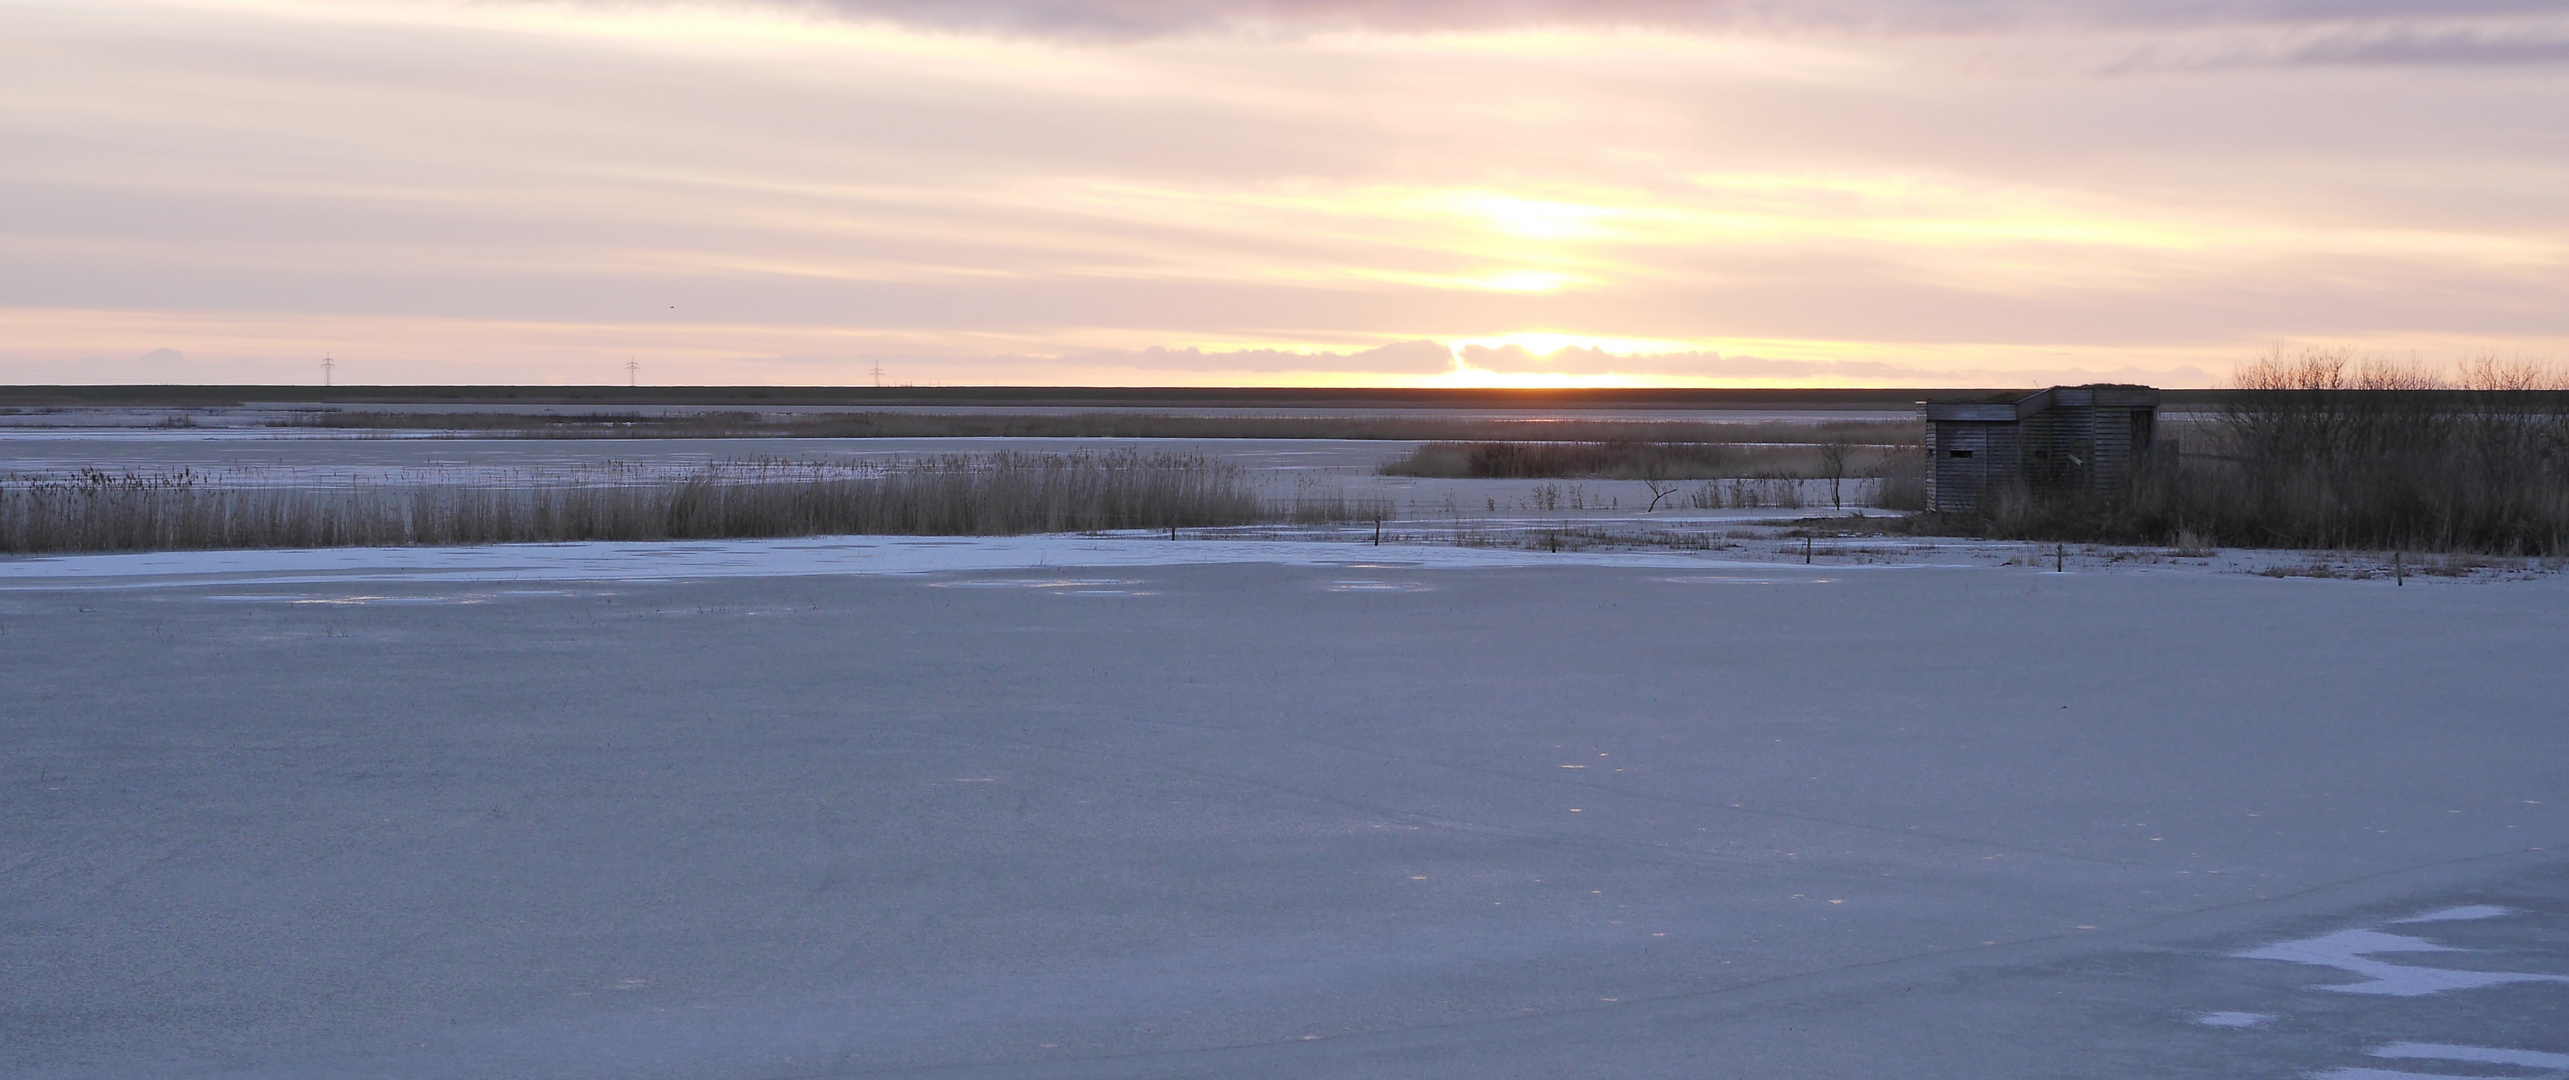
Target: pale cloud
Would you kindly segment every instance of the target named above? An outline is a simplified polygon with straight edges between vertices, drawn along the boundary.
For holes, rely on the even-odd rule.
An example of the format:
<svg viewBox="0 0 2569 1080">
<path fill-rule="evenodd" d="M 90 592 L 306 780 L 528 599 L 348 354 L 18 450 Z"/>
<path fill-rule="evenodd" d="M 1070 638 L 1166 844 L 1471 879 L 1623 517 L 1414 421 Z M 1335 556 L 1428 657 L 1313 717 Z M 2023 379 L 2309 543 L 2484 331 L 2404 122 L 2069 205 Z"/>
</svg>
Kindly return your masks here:
<svg viewBox="0 0 2569 1080">
<path fill-rule="evenodd" d="M 2414 30 L 2401 28 L 2384 31 L 2331 35 L 2295 48 L 2287 58 L 2296 63 L 2354 65 L 2460 65 L 2464 66 L 2569 65 L 2569 28 L 2546 26 L 2530 32 L 2494 33 L 2469 30 Z"/>
<path fill-rule="evenodd" d="M 2296 26 L 2557 15 L 2558 5 L 2537 0 L 1926 0 L 751 0 L 783 7 L 968 32 L 1018 33 L 1086 40 L 1125 40 L 1204 32 L 1301 32 L 1354 30 L 1409 33 L 1469 32 L 1537 27 L 1630 28 L 1703 32 L 1765 32 L 1809 30 L 1861 33 L 1961 33 L 2036 27 L 2175 28 L 2252 25 Z"/>
<path fill-rule="evenodd" d="M 1988 372 L 2219 372 L 2281 340 L 2558 355 L 2569 334 L 2569 106 L 2559 4 L 1088 3 L 588 4 L 414 0 L 28 0 L 0 42 L 1 377 L 47 381 L 142 369 L 80 360 L 176 349 L 202 378 L 303 378 L 322 350 L 341 350 L 354 380 L 609 379 L 633 356 L 664 381 L 858 381 L 887 357 L 917 382 L 1454 379 L 1456 345 L 1469 374 L 1682 380 L 1990 381 Z"/>
<path fill-rule="evenodd" d="M 1006 359 L 1021 364 L 1057 364 L 1178 373 L 1207 370 L 1242 373 L 1369 373 L 1396 377 L 1437 375 L 1454 369 L 1455 351 L 1435 341 L 1417 340 L 1358 350 L 1217 349 L 1152 347 L 1139 350 L 1090 350 L 1054 358 L 1014 357 Z M 954 365 L 960 358 L 913 358 L 936 367 Z"/>
</svg>

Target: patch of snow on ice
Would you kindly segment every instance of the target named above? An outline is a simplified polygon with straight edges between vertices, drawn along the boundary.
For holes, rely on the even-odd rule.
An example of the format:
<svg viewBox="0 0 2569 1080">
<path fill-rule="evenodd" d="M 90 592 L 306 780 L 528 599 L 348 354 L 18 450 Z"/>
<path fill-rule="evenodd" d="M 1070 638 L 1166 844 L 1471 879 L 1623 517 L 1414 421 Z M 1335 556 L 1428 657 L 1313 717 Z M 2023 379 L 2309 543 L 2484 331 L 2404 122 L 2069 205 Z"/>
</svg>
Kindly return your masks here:
<svg viewBox="0 0 2569 1080">
<path fill-rule="evenodd" d="M 2362 976 L 2367 981 L 2319 988 L 2344 993 L 2408 997 L 2423 996 L 2442 992 L 2529 982 L 2569 982 L 2569 976 L 2518 972 L 2457 970 L 2393 964 L 2366 958 L 2377 953 L 2464 952 L 2417 938 L 2358 929 L 2281 943 L 2234 955 L 2239 958 L 2275 960 L 2334 968 Z"/>
<path fill-rule="evenodd" d="M 2228 1011 L 2203 1013 L 2194 1018 L 2194 1022 L 2206 1026 L 2228 1028 L 2247 1028 L 2259 1026 L 2273 1019 L 2274 1014 Z"/>
<path fill-rule="evenodd" d="M 354 596 L 296 598 L 288 601 L 295 605 L 348 606 L 470 604 L 484 602 L 478 597 L 352 595 Z"/>
<path fill-rule="evenodd" d="M 2463 905 L 2446 908 L 2399 920 L 2395 920 L 2393 924 L 2406 924 L 2449 921 L 2480 920 L 2502 917 L 2513 913 L 2512 909 L 2490 905 Z"/>
<path fill-rule="evenodd" d="M 1071 579 L 1067 578 L 1035 579 L 972 579 L 932 582 L 929 587 L 957 589 L 993 589 L 1098 590 L 1138 584 L 1130 579 Z"/>
<path fill-rule="evenodd" d="M 2569 1054 L 2466 1045 L 2399 1042 L 2368 1050 L 2371 1056 L 2396 1059 L 2418 1059 L 2508 1065 L 2545 1069 L 2569 1069 Z"/>
<path fill-rule="evenodd" d="M 1330 592 L 1408 593 L 1428 591 L 1430 587 L 1419 583 L 1369 580 L 1343 580 L 1333 582 L 1327 587 Z"/>
</svg>

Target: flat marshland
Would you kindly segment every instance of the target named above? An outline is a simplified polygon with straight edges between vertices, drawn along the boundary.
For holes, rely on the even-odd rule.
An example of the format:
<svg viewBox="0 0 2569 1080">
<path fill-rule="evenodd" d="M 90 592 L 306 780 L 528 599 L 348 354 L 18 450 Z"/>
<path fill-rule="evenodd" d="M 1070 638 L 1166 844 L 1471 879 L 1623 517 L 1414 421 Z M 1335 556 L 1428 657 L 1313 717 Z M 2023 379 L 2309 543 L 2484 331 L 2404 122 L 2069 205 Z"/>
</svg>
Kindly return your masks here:
<svg viewBox="0 0 2569 1080">
<path fill-rule="evenodd" d="M 347 427 L 298 421 L 265 429 L 153 424 L 113 438 L 32 428 L 16 442 L 15 475 L 0 473 L 0 552 L 738 538 L 842 534 L 996 535 L 1525 515 L 1553 518 L 1662 508 L 1712 510 L 1870 505 L 1886 487 L 1860 448 L 1841 484 L 1824 480 L 1818 441 L 1913 436 L 1914 422 L 1817 418 L 1808 421 L 1441 417 L 878 414 L 777 417 L 745 413 L 634 416 L 365 412 L 320 414 Z M 1422 447 L 1393 437 L 1425 434 L 1618 435 L 1610 444 L 1531 440 L 1498 444 L 1541 456 L 1587 445 L 1666 448 L 1693 461 L 1722 463 L 1680 491 L 1629 480 L 1627 469 L 1533 470 L 1500 481 L 1401 475 L 1384 465 Z M 1369 438 L 1236 438 L 1248 430 L 1361 433 Z M 1013 437 L 953 433 L 1021 430 L 1086 434 Z M 1208 431 L 1236 437 L 1180 439 L 1174 433 Z M 1635 442 L 1634 430 L 1682 441 Z M 1152 437 L 1098 435 L 1137 429 Z"/>
<path fill-rule="evenodd" d="M 1093 412 L 482 412 L 252 409 L 268 427 L 199 432 L 177 423 L 151 439 L 25 441 L 21 476 L 0 481 L 0 548 L 14 551 L 523 540 L 754 537 L 841 531 L 979 533 L 1395 519 L 1541 518 L 1528 527 L 1558 531 L 1567 516 L 1923 509 L 1922 429 L 1915 419 L 1818 411 L 1794 418 L 1565 413 L 1547 416 Z M 2326 357 L 2297 357 L 2243 370 L 2242 389 L 2213 411 L 2167 416 L 2165 451 L 2142 463 L 2128 489 L 2075 499 L 2029 489 L 2004 490 L 1981 512 L 1912 521 L 1911 533 L 2200 549 L 2219 547 L 2336 549 L 2543 557 L 2569 550 L 2569 403 L 2503 373 L 2459 390 Z M 297 484 L 280 468 L 246 483 L 189 455 L 268 461 L 493 462 L 445 476 L 353 484 Z M 995 452 L 1076 456 L 1102 451 L 1197 456 L 1187 469 L 1115 469 L 1113 483 L 1072 483 L 1070 472 L 1007 468 L 983 476 L 952 463 Z M 538 476 L 513 461 L 661 462 L 653 476 L 608 481 Z M 739 461 L 808 459 L 845 470 L 801 476 L 740 476 L 726 470 Z M 90 453 L 98 464 L 32 466 L 48 454 Z M 1041 474 L 1061 483 L 1001 482 Z"/>
<path fill-rule="evenodd" d="M 1273 440 L 1637 442 L 1768 444 L 1916 442 L 1916 421 L 1832 419 L 1823 411 L 1806 420 L 1694 420 L 1600 417 L 1509 418 L 1480 416 L 1444 417 L 1409 414 L 1285 415 L 1120 412 L 1038 413 L 847 412 L 801 413 L 718 411 L 675 414 L 373 411 L 360 409 L 307 412 L 273 421 L 281 427 L 357 432 L 430 433 L 460 437 L 639 439 L 902 439 L 947 438 L 1063 439 L 1250 439 Z"/>
</svg>

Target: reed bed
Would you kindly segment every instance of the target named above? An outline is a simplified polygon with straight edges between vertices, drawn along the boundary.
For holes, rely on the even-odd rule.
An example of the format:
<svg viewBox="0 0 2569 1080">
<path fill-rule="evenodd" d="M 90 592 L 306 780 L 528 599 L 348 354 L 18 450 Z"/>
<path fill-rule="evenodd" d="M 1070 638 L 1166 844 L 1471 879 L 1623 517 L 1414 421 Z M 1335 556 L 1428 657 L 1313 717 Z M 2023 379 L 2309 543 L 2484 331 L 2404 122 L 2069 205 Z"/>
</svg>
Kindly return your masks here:
<svg viewBox="0 0 2569 1080">
<path fill-rule="evenodd" d="M 1433 442 L 1378 468 L 1381 474 L 1441 478 L 1638 480 L 1652 485 L 1658 503 L 1702 509 L 1872 506 L 1903 510 L 1924 508 L 1923 456 L 1919 443 L 1857 444 L 1839 441 L 1811 444 L 1670 443 L 1616 440 L 1601 442 Z M 1700 481 L 1691 487 L 1676 487 L 1678 481 Z"/>
<path fill-rule="evenodd" d="M 1911 445 L 1831 441 L 1784 443 L 1676 442 L 1617 439 L 1601 441 L 1430 442 L 1378 468 L 1383 475 L 1483 479 L 1541 479 L 1562 478 L 1642 480 L 1815 479 L 1881 476 Z"/>
<path fill-rule="evenodd" d="M 1829 501 L 1825 491 L 1812 491 L 1810 482 L 1790 479 L 1757 479 L 1736 478 L 1723 481 L 1706 481 L 1682 492 L 1674 504 L 1696 509 L 1800 509 L 1810 505 L 1824 505 Z M 1853 493 L 1857 504 L 1863 505 L 1865 492 L 1860 482 Z"/>
<path fill-rule="evenodd" d="M 1736 448 L 1720 443 L 1619 441 L 1607 442 L 1467 442 L 1441 441 L 1424 444 L 1405 456 L 1386 463 L 1377 470 L 1384 475 L 1447 478 L 1498 479 L 1594 478 L 1599 479 L 1700 479 L 1720 477 L 1742 456 Z"/>
<path fill-rule="evenodd" d="M 91 472 L 78 477 L 0 483 L 0 553 L 291 547 L 377 546 L 784 537 L 839 534 L 984 535 L 1230 526 L 1274 522 L 1350 521 L 1382 516 L 1383 508 L 1335 493 L 1309 491 L 1289 500 L 1265 500 L 1239 467 L 1194 455 L 1125 453 L 1003 454 L 904 461 L 866 474 L 814 479 L 740 479 L 710 472 L 681 479 L 614 484 L 567 483 L 386 485 L 320 489 L 222 485 L 187 473 L 153 476 Z"/>
</svg>

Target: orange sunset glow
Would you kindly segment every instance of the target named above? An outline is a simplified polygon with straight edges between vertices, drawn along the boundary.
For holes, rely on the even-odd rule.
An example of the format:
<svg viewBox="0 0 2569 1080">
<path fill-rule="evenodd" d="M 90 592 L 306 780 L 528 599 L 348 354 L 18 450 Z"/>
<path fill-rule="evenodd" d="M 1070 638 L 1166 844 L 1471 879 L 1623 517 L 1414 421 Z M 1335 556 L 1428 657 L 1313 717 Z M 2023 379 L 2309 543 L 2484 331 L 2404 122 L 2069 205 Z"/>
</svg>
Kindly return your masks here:
<svg viewBox="0 0 2569 1080">
<path fill-rule="evenodd" d="M 1840 4 L 1053 0 L 593 3 L 540 0 L 19 0 L 0 39 L 1 379 L 19 382 L 315 382 L 325 354 L 349 382 L 622 382 L 783 383 L 1040 384 L 1502 386 L 1926 386 L 2121 380 L 2211 386 L 2237 362 L 2278 346 L 2351 346 L 2443 363 L 2478 356 L 2569 357 L 2569 21 L 2536 6 L 2333 3 L 2174 8 L 2093 1 L 2048 7 L 1914 0 Z"/>
</svg>

